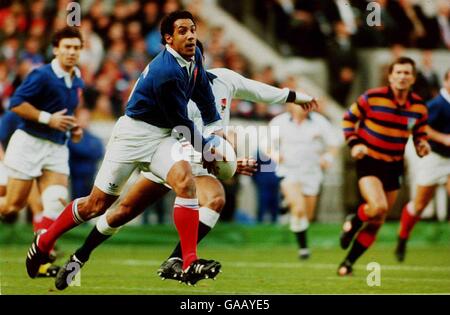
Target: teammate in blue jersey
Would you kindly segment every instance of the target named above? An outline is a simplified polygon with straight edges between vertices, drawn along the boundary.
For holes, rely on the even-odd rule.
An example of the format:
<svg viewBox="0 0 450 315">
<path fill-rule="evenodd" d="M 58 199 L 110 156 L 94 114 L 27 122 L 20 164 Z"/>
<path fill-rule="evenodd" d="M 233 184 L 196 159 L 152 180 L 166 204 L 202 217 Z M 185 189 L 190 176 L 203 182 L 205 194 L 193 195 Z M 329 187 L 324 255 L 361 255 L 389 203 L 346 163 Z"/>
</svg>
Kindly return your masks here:
<svg viewBox="0 0 450 315">
<path fill-rule="evenodd" d="M 150 171 L 166 181 L 173 189 L 177 196 L 174 208 L 174 221 L 180 238 L 183 255 L 183 277 L 187 279 L 205 274 L 221 264 L 212 260 L 197 259 L 197 232 L 199 223 L 198 202 L 193 174 L 189 162 L 182 159 L 173 164 L 168 165 L 163 159 L 153 159 L 154 155 L 163 140 L 171 139 L 173 143 L 178 143 L 176 138 L 171 135 L 172 129 L 176 130 L 189 140 L 198 151 L 209 153 L 208 144 L 188 117 L 187 106 L 189 99 L 195 100 L 202 115 L 204 125 L 214 131 L 221 129 L 220 116 L 215 106 L 215 102 L 207 76 L 202 64 L 202 56 L 196 46 L 197 34 L 196 26 L 192 14 L 186 11 L 177 11 L 165 17 L 161 24 L 162 41 L 166 47 L 144 70 L 132 91 L 126 107 L 126 114 L 117 121 L 111 136 L 104 159 L 96 178 L 92 192 L 88 197 L 76 199 L 69 204 L 45 233 L 39 235 L 30 248 L 26 262 L 27 270 L 30 277 L 34 279 L 39 265 L 48 261 L 48 253 L 60 235 L 85 221 L 102 214 L 117 200 L 125 183 L 136 168 L 146 171 Z M 213 168 L 213 162 L 203 164 L 208 168 Z"/>
<path fill-rule="evenodd" d="M 22 122 L 22 119 L 16 113 L 7 110 L 4 115 L 0 119 L 0 197 L 5 197 L 7 190 L 8 177 L 7 174 L 8 172 L 6 167 L 3 162 L 4 156 L 4 151 L 7 147 L 10 139 L 13 134 Z M 34 179 L 31 190 L 26 201 L 27 207 L 32 212 L 33 231 L 36 232 L 41 228 L 43 221 L 43 208 L 41 196 L 36 180 Z M 59 266 L 50 263 L 42 265 L 39 269 L 37 277 L 54 277 L 59 270 Z M 11 223 L 15 222 L 17 218 L 17 214 L 12 214 L 5 217 L 4 223 Z M 57 255 L 56 251 L 52 251 L 52 261 Z"/>
<path fill-rule="evenodd" d="M 79 141 L 82 136 L 82 130 L 77 126 L 76 121 L 72 114 L 79 102 L 79 97 L 83 84 L 79 71 L 76 67 L 83 43 L 81 34 L 77 28 L 71 27 L 66 27 L 55 33 L 53 39 L 53 50 L 55 57 L 52 62 L 31 72 L 17 89 L 10 100 L 10 110 L 21 118 L 10 139 L 4 157 L 4 164 L 7 170 L 6 196 L 0 199 L 0 218 L 7 221 L 26 206 L 36 182 L 42 197 L 43 212 L 42 217 L 35 228 L 37 232 L 46 228 L 57 218 L 68 195 L 67 185 L 69 172 L 67 140 L 70 136 L 73 142 Z M 46 263 L 37 265 L 37 275 L 41 274 L 42 266 L 50 266 Z"/>
<path fill-rule="evenodd" d="M 445 183 L 448 197 L 450 194 L 450 70 L 447 70 L 444 77 L 444 83 L 438 95 L 427 103 L 428 111 L 428 126 L 427 131 L 430 141 L 431 150 L 430 154 L 418 161 L 417 166 L 414 170 L 416 177 L 416 194 L 413 200 L 410 201 L 403 207 L 400 222 L 400 228 L 398 234 L 398 240 L 395 255 L 398 261 L 402 262 L 405 258 L 407 242 L 414 227 L 420 219 L 422 213 L 434 196 L 437 186 Z"/>
<path fill-rule="evenodd" d="M 84 83 L 80 77 L 80 72 L 76 67 L 83 44 L 81 33 L 74 27 L 66 27 L 55 33 L 53 39 L 53 50 L 55 57 L 52 62 L 31 72 L 17 89 L 10 100 L 10 110 L 22 119 L 11 138 L 5 153 L 4 162 L 8 171 L 7 193 L 5 198 L 0 199 L 0 217 L 6 218 L 14 215 L 25 206 L 35 178 L 41 191 L 44 210 L 44 218 L 42 228 L 48 227 L 59 214 L 62 206 L 61 201 L 67 199 L 68 195 L 67 188 L 69 171 L 67 140 L 70 136 L 74 142 L 82 138 L 82 130 L 76 125 L 76 121 L 72 114 L 79 102 L 79 96 Z"/>
</svg>

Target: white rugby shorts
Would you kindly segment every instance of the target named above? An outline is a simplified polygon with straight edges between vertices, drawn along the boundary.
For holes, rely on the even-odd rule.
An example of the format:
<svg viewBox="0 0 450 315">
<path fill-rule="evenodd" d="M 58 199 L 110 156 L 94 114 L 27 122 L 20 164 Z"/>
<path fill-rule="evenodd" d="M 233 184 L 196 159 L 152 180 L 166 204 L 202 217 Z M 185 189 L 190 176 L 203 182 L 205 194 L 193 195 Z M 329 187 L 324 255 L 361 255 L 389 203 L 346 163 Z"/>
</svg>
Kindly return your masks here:
<svg viewBox="0 0 450 315">
<path fill-rule="evenodd" d="M 133 119 L 127 116 L 123 116 L 117 121 L 108 144 L 106 154 L 98 173 L 95 182 L 95 186 L 104 192 L 110 195 L 120 195 L 125 184 L 135 169 L 137 168 L 142 172 L 150 172 L 165 181 L 168 172 L 175 162 L 181 160 L 183 156 L 179 154 L 181 146 L 177 140 L 171 136 L 171 129 L 165 128 L 160 128 L 138 120 Z"/>
<path fill-rule="evenodd" d="M 30 180 L 41 176 L 43 170 L 46 170 L 67 175 L 70 173 L 68 164 L 69 154 L 68 149 L 66 145 L 59 144 L 40 138 L 33 136 L 18 128 L 12 136 L 10 140 L 5 154 L 4 163 L 8 169 L 8 176 L 15 179 Z"/>
<path fill-rule="evenodd" d="M 442 156 L 436 153 L 432 152 L 426 156 L 417 160 L 416 179 L 416 184 L 422 186 L 431 186 L 439 184 L 443 184 L 447 181 L 450 174 L 450 158 Z"/>
<path fill-rule="evenodd" d="M 192 169 L 193 176 L 210 176 L 214 177 L 214 175 L 208 173 L 206 169 L 202 167 L 201 163 L 197 162 L 200 158 L 200 153 L 194 152 L 192 147 L 189 143 L 177 141 L 177 140 L 171 137 L 162 141 L 160 145 L 155 153 L 150 167 L 150 171 L 141 171 L 142 175 L 147 179 L 156 183 L 162 184 L 171 189 L 171 188 L 166 181 L 168 172 L 175 163 L 181 160 L 185 160 L 190 162 Z"/>
<path fill-rule="evenodd" d="M 323 180 L 323 172 L 320 170 L 303 170 L 299 168 L 289 168 L 280 166 L 277 171 L 277 175 L 282 178 L 282 183 L 300 183 L 302 190 L 303 194 L 309 196 L 317 196 L 319 193 L 321 184 Z"/>
</svg>

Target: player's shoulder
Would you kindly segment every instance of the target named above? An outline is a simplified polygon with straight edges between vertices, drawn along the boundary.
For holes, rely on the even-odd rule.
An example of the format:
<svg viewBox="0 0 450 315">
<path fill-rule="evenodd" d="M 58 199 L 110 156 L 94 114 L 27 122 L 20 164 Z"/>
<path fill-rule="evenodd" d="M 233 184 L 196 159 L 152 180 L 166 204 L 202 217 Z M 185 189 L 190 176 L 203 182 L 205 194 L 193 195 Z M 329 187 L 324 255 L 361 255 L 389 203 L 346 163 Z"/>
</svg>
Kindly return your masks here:
<svg viewBox="0 0 450 315">
<path fill-rule="evenodd" d="M 216 68 L 212 69 L 207 69 L 208 76 L 214 75 L 214 79 L 211 81 L 213 82 L 213 86 L 217 86 L 218 82 L 222 85 L 227 87 L 227 90 L 232 91 L 236 91 L 240 87 L 242 86 L 241 81 L 241 76 L 237 73 L 229 69 L 225 68 Z"/>
<path fill-rule="evenodd" d="M 427 102 L 426 104 L 428 108 L 437 107 L 448 107 L 444 105 L 450 104 L 450 102 L 446 100 L 442 94 L 440 92 L 439 94 Z"/>
<path fill-rule="evenodd" d="M 409 101 L 411 105 L 410 109 L 413 113 L 414 112 L 424 115 L 427 114 L 428 110 L 427 106 L 421 96 L 413 92 L 411 92 L 409 96 Z"/>
<path fill-rule="evenodd" d="M 387 86 L 383 86 L 381 87 L 377 87 L 368 89 L 364 94 L 368 96 L 368 97 L 383 96 L 387 96 L 389 93 L 389 89 Z"/>
<path fill-rule="evenodd" d="M 179 80 L 183 80 L 183 73 L 181 68 L 173 56 L 166 50 L 164 50 L 154 58 L 148 66 L 147 71 L 143 79 L 145 81 L 153 81 L 155 84 L 157 86 L 169 81 Z"/>
<path fill-rule="evenodd" d="M 270 124 L 277 125 L 285 122 L 290 120 L 290 114 L 288 112 L 284 112 L 274 117 L 270 122 Z"/>
<path fill-rule="evenodd" d="M 230 83 L 235 82 L 240 79 L 238 78 L 241 76 L 237 73 L 229 69 L 225 68 L 215 68 L 211 69 L 208 69 L 207 72 L 214 75 L 216 78 L 218 80 L 226 83 Z"/>
<path fill-rule="evenodd" d="M 46 65 L 41 66 L 34 69 L 27 75 L 27 78 L 35 80 L 47 78 L 49 78 L 52 70 L 50 64 L 46 64 Z"/>
<path fill-rule="evenodd" d="M 416 93 L 415 92 L 411 92 L 411 100 L 415 103 L 424 103 L 424 101 L 422 97 Z"/>
<path fill-rule="evenodd" d="M 238 75 L 237 73 L 229 69 L 225 68 L 215 68 L 211 69 L 208 69 L 207 71 L 219 77 L 226 76 L 234 76 Z"/>
<path fill-rule="evenodd" d="M 329 120 L 323 115 L 317 112 L 312 112 L 308 113 L 310 119 L 314 122 L 324 123 L 328 124 L 329 122 Z"/>
</svg>

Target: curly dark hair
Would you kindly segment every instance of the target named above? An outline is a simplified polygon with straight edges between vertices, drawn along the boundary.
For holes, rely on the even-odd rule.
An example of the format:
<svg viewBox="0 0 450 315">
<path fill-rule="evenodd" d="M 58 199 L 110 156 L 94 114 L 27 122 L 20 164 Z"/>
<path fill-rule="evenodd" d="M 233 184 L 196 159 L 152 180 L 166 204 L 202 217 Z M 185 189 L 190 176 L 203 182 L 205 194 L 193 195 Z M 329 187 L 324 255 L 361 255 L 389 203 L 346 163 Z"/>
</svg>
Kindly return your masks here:
<svg viewBox="0 0 450 315">
<path fill-rule="evenodd" d="M 161 22 L 161 42 L 164 46 L 166 43 L 165 38 L 165 34 L 168 34 L 172 36 L 174 32 L 174 22 L 180 19 L 189 19 L 193 21 L 194 25 L 196 24 L 193 15 L 188 11 L 175 11 L 168 15 L 163 18 Z"/>
<path fill-rule="evenodd" d="M 58 31 L 53 35 L 52 42 L 53 47 L 58 47 L 61 40 L 65 38 L 79 38 L 81 42 L 82 47 L 83 45 L 83 39 L 80 31 L 78 27 L 72 26 L 66 26 Z"/>
</svg>

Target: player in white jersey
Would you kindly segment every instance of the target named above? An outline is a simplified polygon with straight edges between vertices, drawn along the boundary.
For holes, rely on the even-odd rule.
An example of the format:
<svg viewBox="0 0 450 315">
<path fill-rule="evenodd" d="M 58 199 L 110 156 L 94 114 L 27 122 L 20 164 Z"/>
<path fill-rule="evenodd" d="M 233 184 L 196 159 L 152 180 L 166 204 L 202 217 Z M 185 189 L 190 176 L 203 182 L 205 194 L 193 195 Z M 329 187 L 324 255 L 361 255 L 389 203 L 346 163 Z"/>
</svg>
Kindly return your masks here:
<svg viewBox="0 0 450 315">
<path fill-rule="evenodd" d="M 155 202 L 171 189 L 163 179 L 150 172 L 143 172 L 136 184 L 132 187 L 118 207 L 102 215 L 84 243 L 70 258 L 58 274 L 55 281 L 56 287 L 61 290 L 68 286 L 68 277 L 74 269 L 68 267 L 76 263 L 80 269 L 88 259 L 92 251 L 101 243 L 117 232 L 119 228 L 140 214 L 150 204 Z M 285 103 L 289 101 L 297 103 L 300 110 L 308 110 L 317 106 L 316 101 L 308 95 L 287 89 L 280 89 L 246 78 L 235 72 L 227 69 L 214 69 L 207 71 L 213 93 L 215 97 L 217 109 L 221 116 L 225 128 L 229 122 L 230 116 L 230 105 L 233 98 L 239 98 L 257 102 L 272 103 Z M 200 206 L 199 215 L 198 242 L 214 227 L 218 220 L 225 201 L 225 193 L 222 185 L 218 179 L 202 167 L 200 161 L 191 163 Z M 174 251 L 158 270 L 158 274 L 163 278 L 180 280 L 182 272 L 182 254 L 180 244 L 178 244 Z M 155 154 L 154 159 L 169 166 L 174 162 L 171 158 L 171 153 L 174 148 L 173 142 L 166 140 L 160 146 Z M 188 104 L 189 112 L 189 117 L 196 125 L 199 130 L 203 130 L 205 136 L 211 132 L 203 127 L 200 113 L 193 101 Z M 256 163 L 253 159 L 245 158 L 238 158 L 238 173 L 251 176 L 255 170 Z M 195 284 L 200 279 L 191 279 L 190 284 Z M 208 276 L 213 277 L 220 271 L 216 270 Z M 184 142 L 174 144 L 178 146 L 183 146 Z"/>
<path fill-rule="evenodd" d="M 306 113 L 293 104 L 287 104 L 287 112 L 277 116 L 270 122 L 269 126 L 279 128 L 279 133 L 273 133 L 270 156 L 278 163 L 277 175 L 282 178 L 281 185 L 282 192 L 290 210 L 290 229 L 296 236 L 299 247 L 299 259 L 307 259 L 310 255 L 310 251 L 307 245 L 307 239 L 306 235 L 309 224 L 314 215 L 314 211 L 323 178 L 323 171 L 331 166 L 337 151 L 339 140 L 327 119 L 317 112 Z"/>
</svg>

